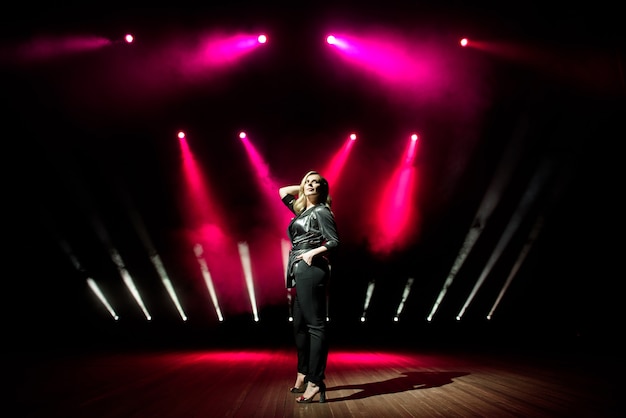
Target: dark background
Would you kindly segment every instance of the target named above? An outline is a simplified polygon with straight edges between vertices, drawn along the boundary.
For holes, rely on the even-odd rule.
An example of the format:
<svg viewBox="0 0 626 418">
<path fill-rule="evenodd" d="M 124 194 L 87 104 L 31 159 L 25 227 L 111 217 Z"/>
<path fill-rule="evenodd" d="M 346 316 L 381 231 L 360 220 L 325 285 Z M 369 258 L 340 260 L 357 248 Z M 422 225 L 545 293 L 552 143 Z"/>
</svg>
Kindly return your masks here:
<svg viewBox="0 0 626 418">
<path fill-rule="evenodd" d="M 139 7 L 108 4 L 36 8 L 17 5 L 2 15 L 2 44 L 5 213 L 5 318 L 16 346 L 116 342 L 206 343 L 231 335 L 287 338 L 284 303 L 264 305 L 261 324 L 253 324 L 249 314 L 228 314 L 226 324 L 215 324 L 180 243 L 184 222 L 179 202 L 180 158 L 173 132 L 185 128 L 235 235 L 254 240 L 268 218 L 246 157 L 234 138 L 239 129 L 247 130 L 276 178 L 283 184 L 297 183 L 306 171 L 327 161 L 352 129 L 361 133 L 359 146 L 334 193 L 336 215 L 344 243 L 337 256 L 331 308 L 337 337 L 360 342 L 403 340 L 470 342 L 506 339 L 538 344 L 553 341 L 615 349 L 622 326 L 622 164 L 620 160 L 624 136 L 624 31 L 616 7 L 600 2 L 566 6 L 526 3 L 513 6 L 471 5 L 460 2 L 360 5 L 352 4 L 275 6 L 237 2 L 224 6 Z M 424 95 L 394 91 L 333 57 L 319 40 L 336 25 L 367 34 L 380 30 L 411 42 L 422 36 L 450 60 L 447 75 L 457 77 L 443 92 Z M 370 253 L 363 243 L 364 214 L 380 200 L 380 183 L 402 149 L 398 138 L 417 128 L 424 139 L 420 146 L 423 187 L 420 197 L 420 233 L 407 248 L 383 258 Z M 188 79 L 169 72 L 172 62 L 153 60 L 155 55 L 195 41 L 198 33 L 214 30 L 269 31 L 270 43 L 227 71 Z M 431 324 L 425 320 L 443 284 L 486 191 L 511 146 L 519 160 L 510 167 L 513 177 L 478 244 L 460 272 Z M 512 241 L 459 324 L 455 319 L 532 177 L 546 161 L 553 170 Z M 80 33 L 115 38 L 128 31 L 138 34 L 133 50 L 120 44 L 100 50 L 34 60 L 19 54 L 20 47 L 42 38 Z M 125 199 L 133 201 L 183 298 L 190 321 L 184 325 L 166 299 L 156 302 L 162 289 L 129 222 Z M 156 318 L 148 324 L 135 307 L 88 220 L 94 207 L 139 280 Z M 528 236 L 535 218 L 545 217 L 542 230 L 491 321 L 484 319 Z M 117 299 L 125 318 L 115 324 L 85 284 L 85 274 L 97 278 Z M 455 52 L 457 39 L 465 35 L 489 43 L 522 46 L 534 52 L 509 56 L 469 48 Z M 416 278 L 400 324 L 390 322 L 407 277 Z M 62 236 L 80 253 L 88 272 L 77 272 L 58 245 Z M 377 284 L 367 324 L 359 324 L 366 284 L 375 277 Z"/>
</svg>

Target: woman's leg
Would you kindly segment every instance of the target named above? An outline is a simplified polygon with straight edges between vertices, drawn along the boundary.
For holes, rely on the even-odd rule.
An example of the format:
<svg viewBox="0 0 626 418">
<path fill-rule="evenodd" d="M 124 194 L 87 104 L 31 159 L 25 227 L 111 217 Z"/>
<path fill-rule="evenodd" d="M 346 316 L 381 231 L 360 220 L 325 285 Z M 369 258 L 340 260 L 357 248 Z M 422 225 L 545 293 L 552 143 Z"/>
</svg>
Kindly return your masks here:
<svg viewBox="0 0 626 418">
<path fill-rule="evenodd" d="M 308 375 L 309 371 L 309 358 L 310 348 L 308 331 L 301 307 L 297 288 L 292 302 L 293 326 L 294 337 L 297 353 L 297 374 Z"/>
<path fill-rule="evenodd" d="M 307 380 L 317 385 L 323 384 L 327 362 L 328 348 L 326 329 L 326 287 L 328 279 L 328 271 L 315 265 L 310 266 L 303 262 L 298 264 L 296 278 L 296 297 L 294 307 L 294 324 L 296 335 L 296 344 L 304 350 L 308 347 L 308 354 L 302 354 L 302 362 L 308 358 L 307 375 Z M 298 316 L 298 323 L 295 322 Z"/>
</svg>

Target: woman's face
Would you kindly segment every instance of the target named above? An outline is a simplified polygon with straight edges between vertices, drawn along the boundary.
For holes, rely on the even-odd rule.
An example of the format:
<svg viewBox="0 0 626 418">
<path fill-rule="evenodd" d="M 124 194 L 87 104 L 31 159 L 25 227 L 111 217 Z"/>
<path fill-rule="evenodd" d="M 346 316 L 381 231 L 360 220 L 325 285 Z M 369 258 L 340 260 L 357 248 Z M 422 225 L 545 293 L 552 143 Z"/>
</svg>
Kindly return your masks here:
<svg viewBox="0 0 626 418">
<path fill-rule="evenodd" d="M 319 189 L 321 185 L 321 176 L 318 174 L 312 174 L 305 178 L 304 185 L 304 193 L 307 198 L 316 200 L 319 195 Z"/>
</svg>

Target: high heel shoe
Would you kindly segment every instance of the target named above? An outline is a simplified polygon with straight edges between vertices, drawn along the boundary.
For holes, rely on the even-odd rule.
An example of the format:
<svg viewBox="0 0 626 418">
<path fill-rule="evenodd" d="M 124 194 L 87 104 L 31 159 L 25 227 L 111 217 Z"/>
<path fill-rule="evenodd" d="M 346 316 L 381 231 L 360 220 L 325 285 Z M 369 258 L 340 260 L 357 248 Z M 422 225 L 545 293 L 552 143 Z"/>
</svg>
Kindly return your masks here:
<svg viewBox="0 0 626 418">
<path fill-rule="evenodd" d="M 301 373 L 298 373 L 296 380 L 296 385 L 299 380 L 302 379 L 301 385 L 292 387 L 288 390 L 292 393 L 304 393 L 306 389 L 308 381 L 306 375 Z"/>
<path fill-rule="evenodd" d="M 288 390 L 292 393 L 304 393 L 306 389 L 307 383 L 305 380 L 299 387 L 292 387 Z"/>
<path fill-rule="evenodd" d="M 319 388 L 319 391 L 314 394 L 308 398 L 306 398 L 303 396 L 296 398 L 296 402 L 301 403 L 312 403 L 317 394 L 319 394 L 320 398 L 319 403 L 325 403 L 326 401 L 326 387 L 324 383 L 320 383 L 322 384 L 316 386 Z"/>
</svg>

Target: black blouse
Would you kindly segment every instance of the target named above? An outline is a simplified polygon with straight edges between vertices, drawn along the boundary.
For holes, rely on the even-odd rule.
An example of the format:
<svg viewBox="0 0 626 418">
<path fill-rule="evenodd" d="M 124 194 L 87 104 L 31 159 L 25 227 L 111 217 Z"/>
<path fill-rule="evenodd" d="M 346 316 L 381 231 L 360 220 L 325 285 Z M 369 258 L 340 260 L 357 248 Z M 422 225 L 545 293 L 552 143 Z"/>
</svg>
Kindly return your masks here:
<svg viewBox="0 0 626 418">
<path fill-rule="evenodd" d="M 293 268 L 296 261 L 295 257 L 309 250 L 324 245 L 328 251 L 315 257 L 316 261 L 323 261 L 328 264 L 328 253 L 334 249 L 339 245 L 339 239 L 334 216 L 329 207 L 325 204 L 318 204 L 303 211 L 299 214 L 296 214 L 293 206 L 296 199 L 293 195 L 286 195 L 282 200 L 285 205 L 296 215 L 291 221 L 288 227 L 287 232 L 292 244 L 292 248 L 289 254 L 289 259 L 287 271 L 287 287 L 293 287 Z"/>
</svg>

